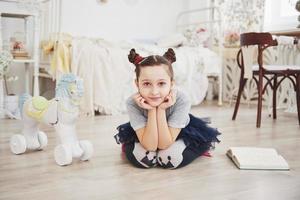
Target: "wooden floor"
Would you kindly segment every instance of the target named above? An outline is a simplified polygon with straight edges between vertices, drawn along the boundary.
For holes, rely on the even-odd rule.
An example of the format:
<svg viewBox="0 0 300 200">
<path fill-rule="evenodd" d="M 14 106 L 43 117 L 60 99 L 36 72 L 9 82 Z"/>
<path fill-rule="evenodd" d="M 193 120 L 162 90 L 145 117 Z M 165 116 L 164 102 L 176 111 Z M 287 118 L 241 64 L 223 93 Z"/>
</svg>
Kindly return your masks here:
<svg viewBox="0 0 300 200">
<path fill-rule="evenodd" d="M 148 169 L 138 169 L 131 166 L 122 156 L 120 148 L 115 142 L 113 138 L 116 126 L 129 120 L 126 115 L 116 116 L 99 116 L 92 118 L 81 119 L 78 123 L 78 134 L 80 139 L 88 139 L 93 143 L 95 152 L 93 158 L 87 162 L 74 161 L 72 165 L 64 167 L 57 166 L 52 155 L 56 142 L 55 132 L 52 127 L 42 126 L 41 129 L 47 132 L 49 139 L 47 148 L 43 151 L 31 152 L 21 155 L 13 155 L 9 149 L 9 139 L 12 134 L 20 132 L 21 128 L 20 122 L 15 120 L 0 120 L 0 199 L 8 200 L 13 199 L 31 200 L 62 199 L 81 199 L 160 199 L 165 200 L 172 199 L 239 200 L 279 200 L 300 199 L 300 127 L 295 116 L 291 116 L 279 111 L 277 121 L 269 118 L 265 109 L 262 116 L 262 125 L 260 129 L 255 128 L 256 110 L 254 106 L 250 108 L 246 106 L 242 107 L 236 121 L 230 121 L 233 108 L 228 106 L 218 107 L 213 104 L 206 104 L 192 109 L 192 113 L 197 116 L 204 117 L 208 116 L 212 117 L 213 126 L 218 127 L 222 134 L 220 138 L 222 142 L 212 152 L 213 158 L 200 157 L 191 164 L 183 168 L 175 170 L 166 170 L 158 168 Z M 272 171 L 238 170 L 225 155 L 226 150 L 232 146 L 247 146 L 270 147 L 276 148 L 290 164 L 291 171 Z"/>
</svg>

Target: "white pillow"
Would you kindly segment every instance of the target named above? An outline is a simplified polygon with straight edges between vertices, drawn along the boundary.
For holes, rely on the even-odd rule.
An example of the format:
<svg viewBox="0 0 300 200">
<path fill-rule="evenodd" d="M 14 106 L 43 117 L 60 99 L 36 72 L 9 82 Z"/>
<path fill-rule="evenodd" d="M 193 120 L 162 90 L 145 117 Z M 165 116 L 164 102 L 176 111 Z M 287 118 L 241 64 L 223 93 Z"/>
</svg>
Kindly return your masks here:
<svg viewBox="0 0 300 200">
<path fill-rule="evenodd" d="M 181 45 L 186 42 L 186 38 L 180 33 L 175 33 L 177 34 L 173 34 L 169 36 L 165 37 L 162 38 L 157 41 L 157 45 L 161 47 L 177 47 Z"/>
</svg>

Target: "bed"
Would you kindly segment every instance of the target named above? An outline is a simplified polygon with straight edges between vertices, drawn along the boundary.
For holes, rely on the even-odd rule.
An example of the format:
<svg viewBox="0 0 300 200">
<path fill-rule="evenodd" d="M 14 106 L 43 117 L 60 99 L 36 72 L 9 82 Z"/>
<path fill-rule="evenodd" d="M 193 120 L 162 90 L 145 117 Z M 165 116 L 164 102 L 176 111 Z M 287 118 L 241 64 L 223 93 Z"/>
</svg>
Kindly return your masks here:
<svg viewBox="0 0 300 200">
<path fill-rule="evenodd" d="M 136 91 L 134 83 L 135 76 L 134 71 L 134 66 L 128 62 L 127 56 L 131 48 L 135 48 L 137 52 L 143 56 L 154 54 L 163 55 L 169 46 L 175 50 L 177 60 L 173 65 L 174 69 L 176 86 L 187 93 L 191 99 L 192 105 L 199 105 L 203 100 L 207 92 L 209 76 L 217 77 L 219 85 L 219 99 L 218 103 L 222 105 L 222 83 L 221 79 L 222 71 L 222 60 L 221 51 L 222 38 L 220 32 L 222 24 L 220 19 L 214 19 L 218 11 L 218 7 L 210 7 L 194 10 L 190 10 L 178 14 L 176 27 L 177 33 L 170 36 L 162 38 L 153 44 L 132 41 L 113 42 L 104 39 L 86 38 L 73 38 L 72 45 L 71 71 L 84 79 L 85 94 L 81 106 L 82 113 L 86 115 L 94 115 L 94 111 L 98 111 L 103 114 L 118 114 L 126 111 L 125 104 L 125 100 Z M 209 19 L 199 22 L 193 22 L 191 15 L 208 12 Z M 213 46 L 216 51 L 211 51 Z"/>
</svg>

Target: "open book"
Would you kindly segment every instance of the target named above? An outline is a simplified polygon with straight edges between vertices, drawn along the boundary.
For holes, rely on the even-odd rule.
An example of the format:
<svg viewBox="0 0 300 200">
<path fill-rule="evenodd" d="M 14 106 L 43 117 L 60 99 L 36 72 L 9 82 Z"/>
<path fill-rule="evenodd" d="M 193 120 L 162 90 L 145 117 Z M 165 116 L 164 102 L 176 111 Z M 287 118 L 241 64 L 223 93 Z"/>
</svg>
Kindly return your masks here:
<svg viewBox="0 0 300 200">
<path fill-rule="evenodd" d="M 232 159 L 232 160 L 236 165 L 239 169 L 251 169 L 272 170 L 288 170 L 290 169 L 288 164 L 282 156 L 278 154 L 276 150 L 272 148 L 268 148 L 246 147 L 231 147 L 226 153 L 228 157 Z"/>
</svg>

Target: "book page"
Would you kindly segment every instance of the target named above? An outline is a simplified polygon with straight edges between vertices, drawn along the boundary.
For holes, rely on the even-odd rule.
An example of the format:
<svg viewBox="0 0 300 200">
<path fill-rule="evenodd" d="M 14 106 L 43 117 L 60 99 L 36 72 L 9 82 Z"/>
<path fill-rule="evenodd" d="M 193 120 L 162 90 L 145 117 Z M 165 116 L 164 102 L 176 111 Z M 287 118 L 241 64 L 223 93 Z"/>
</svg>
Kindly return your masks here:
<svg viewBox="0 0 300 200">
<path fill-rule="evenodd" d="M 289 167 L 286 161 L 284 160 L 282 156 L 278 156 L 274 157 L 270 156 L 271 157 L 263 156 L 251 156 L 247 157 L 241 157 L 237 158 L 241 169 L 289 169 Z"/>
<path fill-rule="evenodd" d="M 275 149 L 271 148 L 267 148 L 245 147 L 231 147 L 227 152 L 227 154 L 240 169 L 289 169 L 288 163 L 285 160 L 282 156 L 278 155 L 277 151 Z"/>
<path fill-rule="evenodd" d="M 235 155 L 239 157 L 240 154 L 241 156 L 250 154 L 251 155 L 257 155 L 257 156 L 261 155 L 272 156 L 270 155 L 276 156 L 278 155 L 277 151 L 273 148 L 267 148 L 249 147 L 231 147 L 229 150 L 232 152 L 229 154 Z"/>
</svg>

